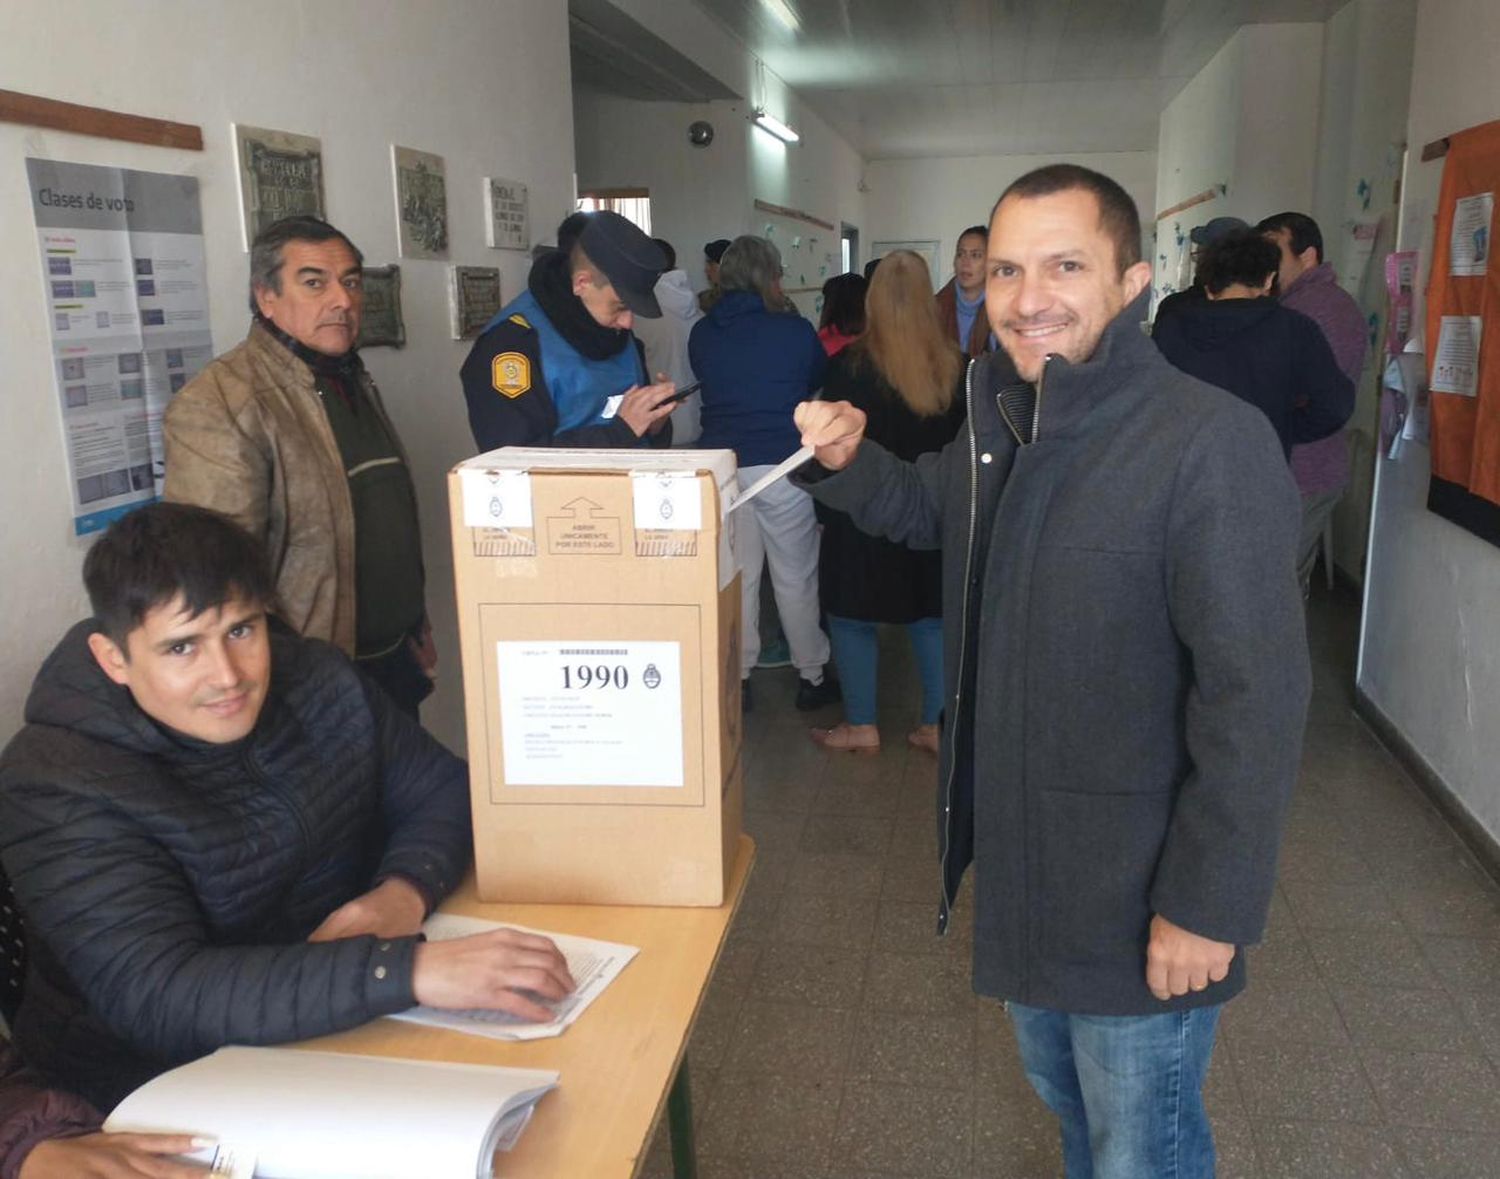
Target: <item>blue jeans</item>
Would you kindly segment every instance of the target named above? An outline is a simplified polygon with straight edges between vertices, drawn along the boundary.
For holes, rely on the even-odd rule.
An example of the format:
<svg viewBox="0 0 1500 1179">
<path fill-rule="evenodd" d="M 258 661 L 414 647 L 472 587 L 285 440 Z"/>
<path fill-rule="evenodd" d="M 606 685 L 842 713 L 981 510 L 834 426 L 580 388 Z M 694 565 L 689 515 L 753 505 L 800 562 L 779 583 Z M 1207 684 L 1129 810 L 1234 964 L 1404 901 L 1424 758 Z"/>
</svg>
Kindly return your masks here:
<svg viewBox="0 0 1500 1179">
<path fill-rule="evenodd" d="M 856 725 L 875 725 L 877 712 L 878 624 L 829 615 L 826 619 L 844 702 L 846 722 Z M 907 629 L 917 662 L 922 691 L 921 724 L 936 724 L 942 711 L 942 618 L 924 618 L 908 624 Z"/>
<path fill-rule="evenodd" d="M 1040 1097 L 1060 1118 L 1066 1179 L 1213 1179 L 1215 1157 L 1211 1130 L 1202 1099 L 1202 1087 L 1209 1067 L 1221 1005 L 1136 1017 L 1073 1015 L 1011 1003 L 1007 1005 L 1028 1079 Z"/>
</svg>

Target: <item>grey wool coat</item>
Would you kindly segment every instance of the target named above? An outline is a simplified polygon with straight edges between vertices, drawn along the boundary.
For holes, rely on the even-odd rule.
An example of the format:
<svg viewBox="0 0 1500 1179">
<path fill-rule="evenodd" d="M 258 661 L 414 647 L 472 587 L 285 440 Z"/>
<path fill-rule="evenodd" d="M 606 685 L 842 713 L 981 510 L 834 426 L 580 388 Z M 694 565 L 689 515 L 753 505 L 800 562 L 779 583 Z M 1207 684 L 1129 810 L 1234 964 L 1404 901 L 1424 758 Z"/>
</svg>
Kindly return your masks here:
<svg viewBox="0 0 1500 1179">
<path fill-rule="evenodd" d="M 981 994 L 1077 1014 L 1136 1015 L 1221 1002 L 1244 987 L 1243 952 L 1224 981 L 1163 1004 L 1145 985 L 1145 951 L 1153 913 L 1201 935 L 1242 947 L 1262 936 L 1285 812 L 1299 763 L 1310 681 L 1303 611 L 1295 570 L 1300 504 L 1275 433 L 1258 410 L 1171 367 L 1141 330 L 1145 295 L 1118 314 L 1085 364 L 1050 357 L 1039 382 L 1036 438 L 1022 447 L 998 413 L 998 392 L 1021 381 L 1003 352 L 973 361 L 967 378 L 968 424 L 947 448 L 907 464 L 869 443 L 836 475 L 810 464 L 797 478 L 823 503 L 848 513 L 868 533 L 943 552 L 946 706 L 938 798 L 942 930 L 966 867 L 975 867 L 974 987 Z"/>
</svg>

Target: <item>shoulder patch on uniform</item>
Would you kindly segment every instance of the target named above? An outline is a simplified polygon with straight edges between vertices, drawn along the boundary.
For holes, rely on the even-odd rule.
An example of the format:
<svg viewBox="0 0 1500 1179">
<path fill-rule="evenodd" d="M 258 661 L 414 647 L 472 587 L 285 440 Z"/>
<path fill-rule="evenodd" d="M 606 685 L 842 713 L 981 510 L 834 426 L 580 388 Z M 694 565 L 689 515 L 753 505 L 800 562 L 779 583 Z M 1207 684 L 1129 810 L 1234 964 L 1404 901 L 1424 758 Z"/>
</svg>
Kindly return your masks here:
<svg viewBox="0 0 1500 1179">
<path fill-rule="evenodd" d="M 508 321 L 517 325 L 530 330 L 531 326 L 524 316 L 519 313 L 515 313 L 508 317 Z"/>
<path fill-rule="evenodd" d="M 492 361 L 492 387 L 507 398 L 513 399 L 520 396 L 529 390 L 532 384 L 530 359 L 521 352 L 508 351 L 496 355 Z"/>
</svg>

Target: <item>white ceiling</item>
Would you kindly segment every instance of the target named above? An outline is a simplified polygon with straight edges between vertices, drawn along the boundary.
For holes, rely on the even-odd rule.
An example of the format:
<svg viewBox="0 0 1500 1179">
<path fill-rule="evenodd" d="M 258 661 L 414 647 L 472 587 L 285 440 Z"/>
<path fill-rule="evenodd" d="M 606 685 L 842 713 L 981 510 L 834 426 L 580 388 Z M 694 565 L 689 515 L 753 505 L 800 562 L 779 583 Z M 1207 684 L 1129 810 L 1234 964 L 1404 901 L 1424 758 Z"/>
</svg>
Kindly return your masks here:
<svg viewBox="0 0 1500 1179">
<path fill-rule="evenodd" d="M 868 158 L 1103 151 L 1156 150 L 1159 112 L 1243 23 L 1324 21 L 1347 0 L 695 0 Z"/>
</svg>

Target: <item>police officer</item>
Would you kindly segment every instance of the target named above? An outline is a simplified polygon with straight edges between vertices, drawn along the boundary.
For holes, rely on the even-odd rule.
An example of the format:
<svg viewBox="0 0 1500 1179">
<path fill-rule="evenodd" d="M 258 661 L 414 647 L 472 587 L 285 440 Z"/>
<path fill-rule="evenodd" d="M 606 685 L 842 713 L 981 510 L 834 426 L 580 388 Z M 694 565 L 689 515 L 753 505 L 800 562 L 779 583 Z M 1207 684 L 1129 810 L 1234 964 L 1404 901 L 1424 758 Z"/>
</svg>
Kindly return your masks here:
<svg viewBox="0 0 1500 1179">
<path fill-rule="evenodd" d="M 602 211 L 589 215 L 576 240 L 540 257 L 531 268 L 527 291 L 501 309 L 477 339 L 461 371 L 472 432 L 480 452 L 508 445 L 603 448 L 670 445 L 673 383 L 650 383 L 641 346 L 630 331 L 635 314 L 654 319 L 662 314 L 652 289 L 667 263 L 657 246 L 640 229 L 616 212 Z"/>
</svg>

